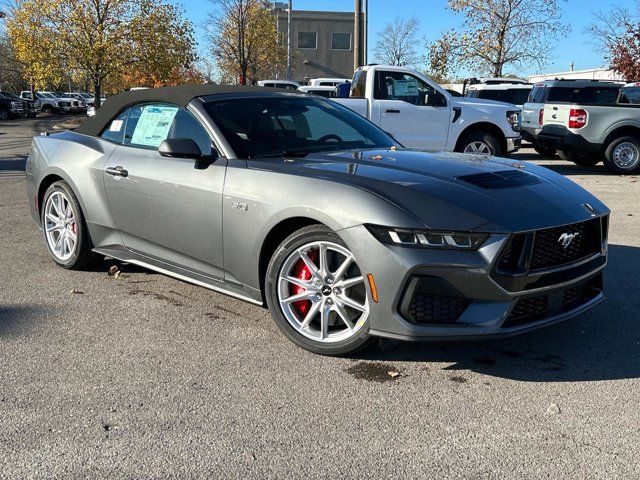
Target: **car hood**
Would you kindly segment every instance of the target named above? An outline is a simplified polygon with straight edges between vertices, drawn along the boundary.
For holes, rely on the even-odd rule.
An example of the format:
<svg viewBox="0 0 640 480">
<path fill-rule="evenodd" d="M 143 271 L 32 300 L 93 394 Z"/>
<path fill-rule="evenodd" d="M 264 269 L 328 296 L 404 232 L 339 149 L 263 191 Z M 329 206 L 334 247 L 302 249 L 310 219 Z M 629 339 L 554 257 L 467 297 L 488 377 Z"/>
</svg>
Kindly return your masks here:
<svg viewBox="0 0 640 480">
<path fill-rule="evenodd" d="M 589 219 L 594 214 L 583 204 L 587 204 L 601 214 L 608 212 L 607 207 L 583 188 L 551 170 L 530 163 L 507 159 L 458 153 L 432 153 L 423 151 L 381 149 L 377 150 L 346 151 L 327 154 L 315 154 L 302 158 L 249 160 L 249 167 L 323 179 L 348 184 L 380 196 L 412 216 L 428 228 L 466 231 L 477 230 L 499 233 L 531 230 L 573 223 Z M 528 185 L 508 187 L 510 181 L 502 176 L 516 175 Z"/>
</svg>

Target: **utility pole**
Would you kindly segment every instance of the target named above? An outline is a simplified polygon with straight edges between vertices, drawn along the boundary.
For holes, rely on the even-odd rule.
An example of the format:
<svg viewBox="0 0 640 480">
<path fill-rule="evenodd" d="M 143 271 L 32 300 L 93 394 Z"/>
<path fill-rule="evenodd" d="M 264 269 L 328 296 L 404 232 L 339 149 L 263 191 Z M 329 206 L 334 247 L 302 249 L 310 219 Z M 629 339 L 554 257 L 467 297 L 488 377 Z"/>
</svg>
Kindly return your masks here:
<svg viewBox="0 0 640 480">
<path fill-rule="evenodd" d="M 361 20 L 362 4 L 362 0 L 355 0 L 354 17 L 354 71 L 358 69 L 362 65 L 361 48 Z"/>
<path fill-rule="evenodd" d="M 287 32 L 287 80 L 291 82 L 292 77 L 291 70 L 291 43 L 292 21 L 292 0 L 288 0 L 288 9 Z"/>
<path fill-rule="evenodd" d="M 364 0 L 364 17 L 363 28 L 364 32 L 363 39 L 363 64 L 367 65 L 369 63 L 368 60 L 368 23 L 369 17 L 368 13 L 369 7 L 369 0 Z"/>
</svg>

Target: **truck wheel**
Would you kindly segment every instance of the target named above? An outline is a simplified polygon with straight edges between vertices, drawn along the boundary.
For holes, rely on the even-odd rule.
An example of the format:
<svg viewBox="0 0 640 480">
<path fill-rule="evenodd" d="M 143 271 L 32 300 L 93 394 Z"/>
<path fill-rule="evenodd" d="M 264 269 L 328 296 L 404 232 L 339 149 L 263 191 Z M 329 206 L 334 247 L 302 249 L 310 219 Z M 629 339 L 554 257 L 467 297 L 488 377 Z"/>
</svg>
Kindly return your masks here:
<svg viewBox="0 0 640 480">
<path fill-rule="evenodd" d="M 43 106 L 42 107 L 41 111 L 45 113 L 51 113 L 53 110 L 53 108 L 51 107 L 52 106 L 47 104 Z"/>
<path fill-rule="evenodd" d="M 540 155 L 546 157 L 555 157 L 557 152 L 556 149 L 545 147 L 541 145 L 534 143 L 533 145 L 533 149 Z"/>
<path fill-rule="evenodd" d="M 501 153 L 500 145 L 496 138 L 492 135 L 488 133 L 480 131 L 476 131 L 465 135 L 459 142 L 456 151 L 464 153 L 478 154 L 495 156 Z"/>
<path fill-rule="evenodd" d="M 0 109 L 0 120 L 8 120 L 9 118 L 9 114 L 8 110 L 4 109 Z"/>
<path fill-rule="evenodd" d="M 562 160 L 569 161 L 579 166 L 588 167 L 592 167 L 599 163 L 601 160 L 598 155 L 588 153 L 580 152 L 573 152 L 558 150 L 558 155 Z"/>
<path fill-rule="evenodd" d="M 615 173 L 624 175 L 634 173 L 640 165 L 640 142 L 637 138 L 630 136 L 622 136 L 613 140 L 608 146 L 605 151 L 604 165 L 610 170 Z"/>
</svg>

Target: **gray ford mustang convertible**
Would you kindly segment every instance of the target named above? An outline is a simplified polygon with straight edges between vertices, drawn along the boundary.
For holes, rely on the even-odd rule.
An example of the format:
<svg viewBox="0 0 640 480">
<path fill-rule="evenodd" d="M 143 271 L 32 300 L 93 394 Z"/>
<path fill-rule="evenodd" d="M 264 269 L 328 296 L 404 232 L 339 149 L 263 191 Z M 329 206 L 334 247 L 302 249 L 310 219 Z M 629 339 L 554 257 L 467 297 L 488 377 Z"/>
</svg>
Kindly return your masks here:
<svg viewBox="0 0 640 480">
<path fill-rule="evenodd" d="M 392 137 L 349 109 L 327 99 L 263 88 L 212 86 L 189 86 L 133 91 L 110 98 L 101 110 L 75 131 L 36 137 L 26 166 L 30 207 L 53 260 L 64 268 L 80 269 L 97 256 L 110 256 L 261 305 L 267 305 L 281 331 L 297 345 L 320 354 L 344 354 L 362 347 L 372 336 L 416 340 L 485 338 L 519 333 L 567 319 L 587 310 L 602 300 L 602 271 L 606 263 L 608 208 L 579 186 L 548 169 L 512 160 L 461 154 L 430 153 L 403 149 Z"/>
</svg>

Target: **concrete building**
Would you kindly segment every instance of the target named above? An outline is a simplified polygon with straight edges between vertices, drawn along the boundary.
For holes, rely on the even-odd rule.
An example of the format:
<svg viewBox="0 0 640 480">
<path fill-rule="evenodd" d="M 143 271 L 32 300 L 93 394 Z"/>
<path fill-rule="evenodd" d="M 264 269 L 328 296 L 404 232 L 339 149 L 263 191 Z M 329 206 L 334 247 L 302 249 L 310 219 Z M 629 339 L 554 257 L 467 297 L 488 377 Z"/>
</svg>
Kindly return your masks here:
<svg viewBox="0 0 640 480">
<path fill-rule="evenodd" d="M 602 80 L 607 80 L 624 81 L 623 77 L 615 72 L 606 68 L 593 68 L 591 69 L 573 70 L 562 72 L 538 74 L 529 76 L 527 80 L 531 83 L 537 83 L 545 80 L 562 79 L 579 79 Z"/>
<path fill-rule="evenodd" d="M 292 14 L 291 39 L 292 63 L 292 79 L 305 84 L 310 78 L 326 77 L 351 78 L 354 71 L 354 29 L 355 25 L 354 12 L 308 11 L 293 9 Z M 284 9 L 275 9 L 278 30 L 286 43 L 287 36 L 287 18 L 288 12 Z"/>
</svg>

